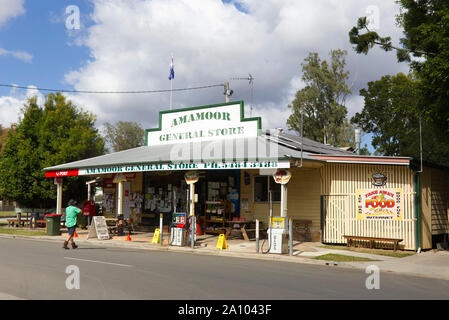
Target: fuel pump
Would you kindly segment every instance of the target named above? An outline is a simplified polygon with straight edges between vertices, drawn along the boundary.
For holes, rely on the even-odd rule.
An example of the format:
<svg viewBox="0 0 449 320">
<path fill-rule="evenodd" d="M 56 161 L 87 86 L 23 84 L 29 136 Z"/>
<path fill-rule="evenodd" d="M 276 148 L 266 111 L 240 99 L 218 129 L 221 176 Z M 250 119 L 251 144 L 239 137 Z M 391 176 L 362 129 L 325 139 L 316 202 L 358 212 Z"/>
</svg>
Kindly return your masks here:
<svg viewBox="0 0 449 320">
<path fill-rule="evenodd" d="M 179 246 L 186 246 L 186 213 L 178 213 L 176 205 L 176 188 L 174 188 L 173 193 L 173 198 L 174 208 L 173 217 L 171 225 L 170 245 Z"/>
<path fill-rule="evenodd" d="M 171 228 L 171 233 L 170 244 L 176 246 L 185 246 L 186 244 L 186 213 L 174 213 Z"/>
<path fill-rule="evenodd" d="M 287 170 L 283 169 L 279 169 L 273 176 L 276 183 L 281 184 L 281 201 L 280 216 L 276 217 L 272 216 L 271 209 L 270 211 L 269 224 L 269 228 L 267 232 L 268 236 L 269 244 L 269 253 L 284 254 L 288 252 L 288 241 L 289 227 L 288 223 L 289 221 L 286 213 L 287 211 L 287 184 L 291 177 L 291 173 Z"/>
<path fill-rule="evenodd" d="M 269 222 L 268 236 L 269 242 L 269 253 L 284 254 L 288 252 L 288 243 L 287 239 L 288 229 L 288 221 L 287 217 L 270 217 Z"/>
</svg>

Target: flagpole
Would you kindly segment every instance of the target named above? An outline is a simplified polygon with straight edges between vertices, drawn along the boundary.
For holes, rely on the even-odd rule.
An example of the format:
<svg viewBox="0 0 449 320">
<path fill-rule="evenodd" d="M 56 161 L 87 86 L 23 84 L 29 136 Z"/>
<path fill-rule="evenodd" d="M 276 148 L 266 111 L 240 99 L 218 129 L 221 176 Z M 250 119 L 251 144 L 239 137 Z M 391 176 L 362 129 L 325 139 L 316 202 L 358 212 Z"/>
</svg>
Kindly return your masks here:
<svg viewBox="0 0 449 320">
<path fill-rule="evenodd" d="M 172 77 L 172 69 L 174 68 L 173 59 L 173 52 L 171 55 L 171 60 L 170 77 L 170 110 L 172 110 L 172 101 L 173 87 L 174 73 Z"/>
<path fill-rule="evenodd" d="M 170 80 L 170 110 L 172 110 L 172 94 L 173 84 L 173 80 L 174 79 Z"/>
</svg>

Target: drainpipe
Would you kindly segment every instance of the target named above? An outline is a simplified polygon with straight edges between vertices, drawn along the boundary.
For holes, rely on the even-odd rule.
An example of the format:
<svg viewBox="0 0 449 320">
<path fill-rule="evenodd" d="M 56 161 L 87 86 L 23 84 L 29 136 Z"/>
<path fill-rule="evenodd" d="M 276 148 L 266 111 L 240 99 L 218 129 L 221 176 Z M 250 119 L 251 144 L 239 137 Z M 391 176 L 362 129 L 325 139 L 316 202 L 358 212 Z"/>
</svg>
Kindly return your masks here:
<svg viewBox="0 0 449 320">
<path fill-rule="evenodd" d="M 421 214 L 420 216 L 421 208 L 421 203 L 420 182 L 420 177 L 418 172 L 415 172 L 414 175 L 415 203 L 415 221 L 416 219 L 415 228 L 415 240 L 417 253 L 421 252 L 422 241 L 421 226 Z"/>
</svg>

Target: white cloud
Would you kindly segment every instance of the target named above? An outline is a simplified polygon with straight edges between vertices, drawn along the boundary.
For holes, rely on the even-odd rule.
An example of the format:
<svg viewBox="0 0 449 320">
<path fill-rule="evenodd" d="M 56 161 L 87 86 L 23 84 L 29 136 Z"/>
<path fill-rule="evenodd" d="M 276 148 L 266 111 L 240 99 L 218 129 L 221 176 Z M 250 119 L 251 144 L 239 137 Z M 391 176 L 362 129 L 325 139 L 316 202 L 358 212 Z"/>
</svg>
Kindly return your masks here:
<svg viewBox="0 0 449 320">
<path fill-rule="evenodd" d="M 16 17 L 25 13 L 24 4 L 25 0 L 0 0 L 0 26 L 1 26 L 6 23 L 9 19 Z"/>
<path fill-rule="evenodd" d="M 19 51 L 11 51 L 1 48 L 0 49 L 0 56 L 12 56 L 27 63 L 31 63 L 33 56 L 27 52 L 18 50 Z"/>
<path fill-rule="evenodd" d="M 84 67 L 66 74 L 66 81 L 79 90 L 133 90 L 169 88 L 168 74 L 170 54 L 174 54 L 176 77 L 174 81 L 174 88 L 221 83 L 233 77 L 245 77 L 250 72 L 254 77 L 254 115 L 264 114 L 264 127 L 284 127 L 289 113 L 287 106 L 301 85 L 301 63 L 310 51 L 317 51 L 322 58 L 326 58 L 330 50 L 340 48 L 348 50 L 348 67 L 351 71 L 351 79 L 354 83 L 354 94 L 370 80 L 374 80 L 387 73 L 393 73 L 406 70 L 406 65 L 398 65 L 394 55 L 375 50 L 366 57 L 353 53 L 348 40 L 348 33 L 359 17 L 366 14 L 366 8 L 373 4 L 379 7 L 381 32 L 399 38 L 399 31 L 394 24 L 394 14 L 398 12 L 397 5 L 380 0 L 358 1 L 325 0 L 317 2 L 303 0 L 249 0 L 241 1 L 248 13 L 239 12 L 232 4 L 224 4 L 219 0 L 210 0 L 198 2 L 186 0 L 120 1 L 94 1 L 94 11 L 91 18 L 94 22 L 82 44 L 90 48 L 91 58 Z M 168 108 L 169 94 L 147 95 L 81 95 L 72 97 L 74 101 L 96 113 L 100 122 L 127 119 L 141 122 L 147 127 L 156 125 L 157 112 Z M 174 107 L 209 104 L 224 101 L 222 88 L 199 91 L 174 92 Z M 244 81 L 231 81 L 231 86 L 234 90 L 233 100 L 244 99 L 248 110 L 250 102 L 250 86 Z"/>
<path fill-rule="evenodd" d="M 4 127 L 9 127 L 12 123 L 17 123 L 21 114 L 21 110 L 29 97 L 37 96 L 37 102 L 39 105 L 43 105 L 45 98 L 43 94 L 38 90 L 36 90 L 36 86 L 30 85 L 25 92 L 15 88 L 16 87 L 11 88 L 9 95 L 0 97 L 0 124 Z"/>
<path fill-rule="evenodd" d="M 353 86 L 353 96 L 349 107 L 351 114 L 361 109 L 358 98 L 358 92 L 368 81 L 377 80 L 383 75 L 407 71 L 407 65 L 397 63 L 394 53 L 386 53 L 376 49 L 367 56 L 355 54 L 350 46 L 348 32 L 356 24 L 358 17 L 366 15 L 367 6 L 374 5 L 379 7 L 380 35 L 390 35 L 396 43 L 401 34 L 395 23 L 395 16 L 399 11 L 396 3 L 383 0 L 323 0 L 319 1 L 301 0 L 239 0 L 248 13 L 238 11 L 233 4 L 223 4 L 221 0 L 194 1 L 190 0 L 93 0 L 93 11 L 89 20 L 93 24 L 74 42 L 90 49 L 90 57 L 82 66 L 65 74 L 65 81 L 79 90 L 115 91 L 169 89 L 170 85 L 168 78 L 171 53 L 174 53 L 175 71 L 174 88 L 179 88 L 222 83 L 229 81 L 234 92 L 231 100 L 244 100 L 248 116 L 250 101 L 250 87 L 247 81 L 229 80 L 235 77 L 246 77 L 250 72 L 254 77 L 254 107 L 253 116 L 263 116 L 263 128 L 285 127 L 290 112 L 287 107 L 296 93 L 302 86 L 300 65 L 311 51 L 317 51 L 323 59 L 327 58 L 330 50 L 339 48 L 348 50 L 347 62 Z M 70 96 L 73 102 L 97 115 L 99 126 L 105 122 L 122 120 L 137 121 L 147 128 L 156 126 L 158 111 L 168 109 L 169 93 L 134 95 L 79 94 Z M 223 87 L 210 89 L 178 92 L 173 93 L 173 107 L 181 107 L 210 104 L 224 102 Z"/>
<path fill-rule="evenodd" d="M 24 0 L 0 0 L 0 27 L 3 25 L 9 20 L 25 13 L 24 4 Z M 12 56 L 18 59 L 28 63 L 32 62 L 33 56 L 29 53 L 24 51 L 18 50 L 7 50 L 0 47 L 0 56 Z"/>
</svg>

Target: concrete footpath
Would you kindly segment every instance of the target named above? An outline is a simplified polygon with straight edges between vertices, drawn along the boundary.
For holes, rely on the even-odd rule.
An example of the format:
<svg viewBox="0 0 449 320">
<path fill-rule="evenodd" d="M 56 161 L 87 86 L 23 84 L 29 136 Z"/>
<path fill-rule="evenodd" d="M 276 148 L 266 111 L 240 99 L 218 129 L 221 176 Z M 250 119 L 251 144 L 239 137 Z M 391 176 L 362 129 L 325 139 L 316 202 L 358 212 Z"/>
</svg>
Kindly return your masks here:
<svg viewBox="0 0 449 320">
<path fill-rule="evenodd" d="M 342 250 L 326 248 L 320 243 L 304 242 L 294 242 L 293 255 L 266 254 L 268 247 L 267 241 L 261 240 L 259 253 L 256 252 L 256 244 L 254 240 L 248 241 L 230 236 L 226 241 L 228 249 L 220 250 L 216 248 L 218 237 L 209 235 L 198 236 L 195 248 L 172 246 L 168 244 L 169 234 L 163 234 L 164 245 L 152 244 L 153 233 L 137 233 L 131 236 L 131 241 L 127 241 L 127 236 L 113 236 L 110 240 L 87 239 L 87 230 L 77 230 L 78 237 L 74 241 L 80 246 L 89 245 L 160 251 L 226 256 L 231 257 L 277 261 L 281 262 L 302 263 L 321 265 L 327 265 L 331 268 L 348 268 L 364 270 L 370 265 L 376 265 L 381 272 L 390 272 L 425 277 L 449 280 L 449 251 L 428 251 L 401 258 L 365 253 L 342 249 Z M 372 259 L 377 261 L 357 262 L 339 262 L 334 265 L 334 261 L 317 260 L 313 258 L 327 254 L 335 254 Z M 0 234 L 0 238 L 15 238 L 57 242 L 62 244 L 68 235 L 64 232 L 59 236 L 28 236 Z"/>
</svg>

